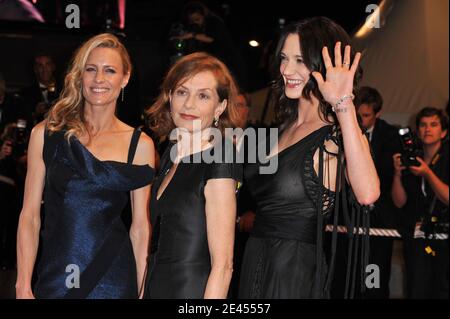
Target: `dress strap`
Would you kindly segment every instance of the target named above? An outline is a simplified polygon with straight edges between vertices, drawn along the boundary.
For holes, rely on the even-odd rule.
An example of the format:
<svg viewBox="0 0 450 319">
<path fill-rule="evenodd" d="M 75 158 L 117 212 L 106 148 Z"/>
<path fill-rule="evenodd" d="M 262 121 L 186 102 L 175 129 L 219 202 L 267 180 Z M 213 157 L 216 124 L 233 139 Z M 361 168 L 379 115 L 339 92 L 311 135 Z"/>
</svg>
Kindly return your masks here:
<svg viewBox="0 0 450 319">
<path fill-rule="evenodd" d="M 131 140 L 129 149 L 127 162 L 128 164 L 132 164 L 137 147 L 140 135 L 141 135 L 141 130 L 138 128 L 136 128 L 133 133 Z"/>
<path fill-rule="evenodd" d="M 118 225 L 122 222 L 121 218 L 116 218 L 113 222 L 111 230 L 105 239 L 94 258 L 92 260 L 81 274 L 80 279 L 81 284 L 79 288 L 74 289 L 74 288 L 68 290 L 63 298 L 66 299 L 86 299 L 92 291 L 98 284 L 108 271 L 110 266 L 112 265 L 126 241 L 127 238 L 123 236 L 123 234 L 117 230 Z"/>
<path fill-rule="evenodd" d="M 59 144 L 65 139 L 64 134 L 65 131 L 60 131 L 52 132 L 46 127 L 45 126 L 44 134 L 43 157 L 43 158 L 45 165 L 49 165 L 54 158 L 55 158 L 58 147 Z"/>
</svg>

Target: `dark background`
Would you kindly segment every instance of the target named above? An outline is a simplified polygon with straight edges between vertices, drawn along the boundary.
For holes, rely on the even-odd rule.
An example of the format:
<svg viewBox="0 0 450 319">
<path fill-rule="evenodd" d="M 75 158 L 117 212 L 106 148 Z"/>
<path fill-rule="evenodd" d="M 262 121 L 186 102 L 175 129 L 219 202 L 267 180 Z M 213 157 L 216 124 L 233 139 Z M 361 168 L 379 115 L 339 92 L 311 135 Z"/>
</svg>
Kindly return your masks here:
<svg viewBox="0 0 450 319">
<path fill-rule="evenodd" d="M 53 56 L 56 62 L 59 78 L 62 79 L 71 56 L 80 43 L 95 34 L 105 31 L 107 18 L 112 20 L 112 29 L 125 36 L 124 41 L 130 52 L 134 66 L 134 73 L 129 88 L 128 96 L 136 95 L 136 100 L 132 103 L 137 103 L 140 109 L 149 104 L 158 92 L 159 85 L 169 64 L 170 49 L 167 42 L 170 26 L 179 19 L 182 7 L 186 1 L 176 0 L 127 0 L 125 29 L 121 30 L 116 27 L 118 19 L 117 0 L 36 0 L 33 5 L 38 9 L 46 21 L 44 24 L 32 21 L 0 21 L 0 71 L 5 77 L 9 91 L 16 92 L 33 81 L 32 64 L 33 56 L 38 52 L 46 52 Z M 280 26 L 279 19 L 284 19 L 286 24 L 294 20 L 320 15 L 329 17 L 343 26 L 351 36 L 362 25 L 369 14 L 365 11 L 368 4 L 380 2 L 375 0 L 346 2 L 339 1 L 308 1 L 278 0 L 260 1 L 226 0 L 209 1 L 205 0 L 205 4 L 224 20 L 233 39 L 244 60 L 247 77 L 245 90 L 251 92 L 266 86 L 270 79 L 266 71 L 264 48 L 276 39 Z M 81 29 L 69 29 L 65 27 L 65 19 L 68 14 L 64 10 L 66 5 L 72 3 L 78 4 L 81 12 Z M 259 41 L 261 45 L 255 48 L 249 46 L 248 42 L 253 39 Z"/>
</svg>

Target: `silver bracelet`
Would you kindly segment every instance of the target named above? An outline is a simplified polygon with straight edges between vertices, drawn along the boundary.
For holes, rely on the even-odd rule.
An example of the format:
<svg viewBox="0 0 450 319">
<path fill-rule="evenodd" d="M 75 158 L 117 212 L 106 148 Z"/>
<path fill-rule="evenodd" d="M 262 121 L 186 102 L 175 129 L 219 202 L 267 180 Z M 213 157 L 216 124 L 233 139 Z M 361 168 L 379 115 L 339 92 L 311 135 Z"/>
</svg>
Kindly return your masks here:
<svg viewBox="0 0 450 319">
<path fill-rule="evenodd" d="M 335 106 L 332 107 L 332 111 L 334 112 L 338 112 L 340 111 L 339 108 L 340 104 L 342 104 L 345 100 L 350 99 L 352 100 L 356 97 L 352 94 L 348 94 L 343 96 L 336 102 Z"/>
</svg>

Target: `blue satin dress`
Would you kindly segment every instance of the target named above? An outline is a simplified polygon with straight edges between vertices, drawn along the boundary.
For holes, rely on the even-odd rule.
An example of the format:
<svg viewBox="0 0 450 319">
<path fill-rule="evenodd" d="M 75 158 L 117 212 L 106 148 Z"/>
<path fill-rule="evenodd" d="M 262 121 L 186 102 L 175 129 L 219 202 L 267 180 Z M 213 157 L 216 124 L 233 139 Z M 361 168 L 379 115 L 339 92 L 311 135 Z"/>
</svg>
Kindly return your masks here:
<svg viewBox="0 0 450 319">
<path fill-rule="evenodd" d="M 112 161 L 100 161 L 73 136 L 68 143 L 62 131 L 50 134 L 45 132 L 43 155 L 46 171 L 44 197 L 45 202 L 40 243 L 40 256 L 38 260 L 36 272 L 37 278 L 34 288 L 35 298 L 93 298 L 97 299 L 122 298 L 137 298 L 138 294 L 135 258 L 128 232 L 121 218 L 121 214 L 128 200 L 128 192 L 151 183 L 155 171 L 148 165 L 133 165 L 132 163 L 140 134 L 140 130 L 134 130 L 131 140 L 127 163 Z"/>
</svg>

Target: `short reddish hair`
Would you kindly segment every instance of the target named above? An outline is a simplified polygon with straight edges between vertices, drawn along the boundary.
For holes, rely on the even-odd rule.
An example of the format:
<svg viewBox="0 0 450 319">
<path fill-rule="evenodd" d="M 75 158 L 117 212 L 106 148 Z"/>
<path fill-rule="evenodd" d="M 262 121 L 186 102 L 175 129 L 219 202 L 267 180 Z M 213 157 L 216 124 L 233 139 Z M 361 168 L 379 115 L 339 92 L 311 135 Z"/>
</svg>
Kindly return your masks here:
<svg viewBox="0 0 450 319">
<path fill-rule="evenodd" d="M 160 93 L 155 102 L 147 109 L 145 113 L 148 117 L 148 125 L 154 132 L 160 136 L 168 136 L 175 126 L 170 114 L 170 94 L 181 84 L 201 72 L 208 71 L 212 72 L 217 82 L 216 91 L 219 97 L 219 102 L 227 99 L 227 105 L 225 110 L 222 114 L 217 128 L 223 133 L 225 128 L 229 127 L 233 128 L 237 127 L 237 122 L 238 114 L 236 108 L 236 100 L 238 93 L 236 82 L 225 64 L 215 57 L 203 52 L 198 52 L 187 55 L 178 60 L 169 70 L 162 84 Z"/>
</svg>

